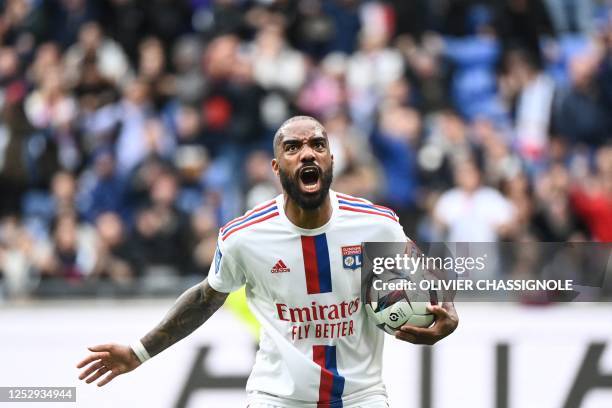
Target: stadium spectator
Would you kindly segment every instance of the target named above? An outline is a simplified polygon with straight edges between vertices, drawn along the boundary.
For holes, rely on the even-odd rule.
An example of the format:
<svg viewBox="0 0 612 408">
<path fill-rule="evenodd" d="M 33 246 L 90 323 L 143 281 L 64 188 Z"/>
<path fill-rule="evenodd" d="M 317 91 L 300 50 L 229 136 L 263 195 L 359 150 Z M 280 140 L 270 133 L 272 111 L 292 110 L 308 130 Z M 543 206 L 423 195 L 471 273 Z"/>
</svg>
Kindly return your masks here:
<svg viewBox="0 0 612 408">
<path fill-rule="evenodd" d="M 120 128 L 116 144 L 116 155 L 119 172 L 123 176 L 128 174 L 146 158 L 150 156 L 168 157 L 172 152 L 174 142 L 165 128 L 159 117 L 155 116 L 150 93 L 150 88 L 145 80 L 139 79 L 130 83 L 125 90 L 123 98 L 118 104 L 116 111 L 116 120 Z"/>
<path fill-rule="evenodd" d="M 125 207 L 125 182 L 117 175 L 115 158 L 111 149 L 100 149 L 94 156 L 93 171 L 85 172 L 81 175 L 79 198 L 80 204 L 80 208 L 85 218 L 90 222 L 94 222 L 99 215 L 108 212 L 113 212 L 119 214 L 125 219 L 130 215 Z"/>
<path fill-rule="evenodd" d="M 194 212 L 191 220 L 191 224 L 193 231 L 193 251 L 192 253 L 194 265 L 194 273 L 201 277 L 207 275 L 214 257 L 218 235 L 218 223 L 213 211 L 209 208 L 204 206 Z"/>
<path fill-rule="evenodd" d="M 257 73 L 257 58 L 253 59 L 253 66 L 246 57 L 238 54 L 239 39 L 232 35 L 218 37 L 212 41 L 204 55 L 204 70 L 209 80 L 209 85 L 202 102 L 202 118 L 206 139 L 206 145 L 213 156 L 224 154 L 231 163 L 233 167 L 237 166 L 241 155 L 242 147 L 248 147 L 261 137 L 259 104 L 261 100 L 261 93 L 257 83 L 262 84 Z M 276 72 L 271 75 L 276 79 L 276 74 L 287 75 Z"/>
<path fill-rule="evenodd" d="M 162 171 L 152 182 L 149 198 L 150 202 L 140 210 L 136 216 L 136 223 L 133 239 L 135 250 L 139 258 L 138 262 L 143 266 L 145 274 L 151 273 L 157 268 L 162 268 L 172 274 L 189 274 L 191 270 L 191 241 L 188 216 L 176 207 L 176 203 L 178 191 L 178 183 L 175 175 L 167 171 Z"/>
<path fill-rule="evenodd" d="M 344 85 L 344 78 L 346 71 L 346 56 L 342 54 L 335 53 L 327 55 L 321 63 L 319 67 L 313 67 L 297 99 L 297 103 L 300 109 L 312 115 L 320 117 L 327 117 L 337 112 L 346 102 L 347 95 Z"/>
<path fill-rule="evenodd" d="M 48 68 L 51 67 L 60 66 L 62 57 L 61 51 L 57 43 L 51 41 L 40 43 L 34 53 L 32 63 L 25 70 L 27 79 L 31 84 L 40 85 L 43 80 Z"/>
<path fill-rule="evenodd" d="M 34 259 L 35 247 L 35 243 L 25 228 L 20 225 L 19 220 L 16 216 L 10 216 L 0 219 L 0 291 L 14 297 L 27 297 L 33 289 L 36 280 L 33 279 L 32 260 Z"/>
<path fill-rule="evenodd" d="M 149 33 L 155 33 L 160 39 L 164 45 L 164 49 L 167 51 L 174 40 L 189 31 L 191 24 L 191 12 L 188 1 L 161 0 L 150 0 L 145 7 L 141 8 L 145 13 L 146 28 Z"/>
<path fill-rule="evenodd" d="M 473 121 L 471 131 L 474 142 L 481 146 L 483 167 L 483 174 L 486 184 L 494 187 L 499 188 L 505 180 L 514 179 L 518 176 L 522 181 L 521 169 L 522 171 L 522 164 L 520 159 L 517 154 L 513 152 L 508 142 L 509 136 L 503 129 L 501 125 L 497 124 L 486 118 L 478 118 Z M 528 185 L 530 180 L 525 180 Z"/>
<path fill-rule="evenodd" d="M 3 21 L 0 27 L 0 39 L 3 44 L 20 44 L 25 46 L 24 52 L 29 52 L 36 41 L 39 41 L 49 34 L 49 28 L 50 19 L 49 10 L 43 7 L 39 7 L 33 2 L 22 0 L 9 0 L 3 3 Z"/>
<path fill-rule="evenodd" d="M 280 90 L 290 95 L 295 94 L 303 84 L 306 74 L 306 67 L 304 56 L 292 48 L 286 42 L 283 36 L 283 27 L 279 24 L 270 24 L 260 28 L 255 39 L 252 56 L 254 77 L 257 83 L 265 89 L 271 90 L 274 89 Z"/>
<path fill-rule="evenodd" d="M 503 0 L 497 3 L 498 7 L 496 25 L 499 29 L 500 36 L 504 44 L 504 49 L 509 50 L 519 48 L 534 56 L 534 60 L 536 64 L 540 64 L 543 60 L 539 40 L 541 35 L 550 35 L 554 34 L 553 26 L 546 8 L 542 0 Z"/>
<path fill-rule="evenodd" d="M 270 167 L 270 162 L 272 158 L 266 151 L 254 151 L 246 158 L 245 169 L 244 194 L 246 207 L 251 208 L 264 201 L 272 199 L 276 196 L 279 187 L 276 182 Z"/>
<path fill-rule="evenodd" d="M 570 183 L 570 176 L 567 170 L 563 165 L 556 163 L 538 177 L 535 183 L 536 187 L 535 192 L 534 215 L 532 223 L 535 237 L 540 241 L 549 242 L 562 242 L 577 239 L 586 240 L 586 230 L 571 205 L 569 197 Z"/>
<path fill-rule="evenodd" d="M 56 217 L 51 228 L 51 241 L 41 247 L 36 255 L 34 264 L 43 279 L 58 279 L 75 284 L 84 281 L 93 272 L 96 262 L 96 246 L 97 236 L 94 230 L 90 225 L 79 223 L 75 213 L 67 211 Z"/>
<path fill-rule="evenodd" d="M 531 198 L 531 194 L 528 177 L 524 172 L 515 172 L 517 173 L 507 175 L 500 183 L 502 193 L 509 201 L 516 210 L 512 228 L 506 228 L 504 239 L 508 241 L 523 242 L 533 239 L 534 234 L 532 230 L 532 224 L 537 226 L 537 221 L 533 219 L 534 205 Z M 547 237 L 535 235 L 542 241 L 562 241 L 562 238 L 550 236 Z"/>
<path fill-rule="evenodd" d="M 584 185 L 576 184 L 571 194 L 572 203 L 576 211 L 588 226 L 593 238 L 601 242 L 612 242 L 612 147 L 608 146 L 599 150 L 596 157 L 596 173 L 589 178 Z"/>
<path fill-rule="evenodd" d="M 609 138 L 612 125 L 612 111 L 603 101 L 604 96 L 596 80 L 597 71 L 600 64 L 600 58 L 594 53 L 589 53 L 572 58 L 570 64 L 570 87 L 561 92 L 558 98 L 558 108 L 555 113 L 555 127 L 559 135 L 568 139 L 570 143 L 576 144 L 599 145 L 603 143 Z"/>
<path fill-rule="evenodd" d="M 403 35 L 399 36 L 395 42 L 398 49 L 402 54 L 406 65 L 404 76 L 408 88 L 405 102 L 413 105 L 425 114 L 431 113 L 447 107 L 449 98 L 448 94 L 447 83 L 450 79 L 449 74 L 451 70 L 451 66 L 446 59 L 440 57 L 443 46 L 443 42 L 438 34 L 428 33 L 423 39 L 421 43 L 416 42 L 413 38 Z M 396 81 L 395 84 L 402 83 Z"/>
<path fill-rule="evenodd" d="M 468 137 L 469 129 L 459 114 L 451 109 L 447 109 L 432 117 L 429 133 L 420 150 L 418 158 L 422 181 L 433 189 L 444 190 L 452 186 L 453 170 L 454 165 L 472 157 L 480 155 L 480 148 Z"/>
<path fill-rule="evenodd" d="M 555 89 L 555 85 L 551 78 L 540 70 L 533 54 L 524 50 L 516 49 L 506 54 L 505 73 L 501 78 L 503 91 L 510 111 L 513 112 L 515 136 L 513 142 L 517 151 L 524 160 L 530 165 L 530 169 L 534 170 L 542 162 L 549 140 L 550 122 Z"/>
<path fill-rule="evenodd" d="M 22 211 L 26 224 L 35 237 L 42 239 L 47 238 L 47 234 L 56 220 L 61 214 L 70 213 L 78 214 L 80 210 L 77 198 L 77 183 L 73 174 L 65 171 L 58 171 L 53 175 L 50 185 L 50 194 L 40 190 L 29 191 L 24 197 Z"/>
<path fill-rule="evenodd" d="M 27 94 L 27 87 L 25 82 L 18 73 L 19 66 L 16 53 L 10 48 L 1 48 L 0 53 L 0 73 L 3 92 L 3 99 L 0 106 L 0 192 L 3 198 L 0 202 L 0 217 L 8 214 L 15 215 L 19 213 L 22 198 L 27 192 L 29 187 L 43 185 L 48 181 L 49 174 L 57 167 L 56 157 L 51 146 L 47 145 L 43 136 L 33 134 L 33 129 L 26 116 L 23 107 L 23 100 Z M 28 143 L 36 140 L 38 149 L 32 151 L 27 149 Z"/>
<path fill-rule="evenodd" d="M 161 41 L 155 37 L 146 37 L 139 45 L 139 53 L 137 73 L 139 78 L 147 82 L 150 92 L 150 97 L 155 107 L 159 110 L 163 108 L 171 96 L 175 94 L 174 85 L 174 78 L 167 70 L 166 54 Z"/>
<path fill-rule="evenodd" d="M 202 45 L 197 37 L 193 36 L 183 36 L 175 44 L 172 51 L 172 65 L 176 71 L 176 75 L 174 79 L 174 87 L 178 101 L 191 104 L 196 104 L 202 96 L 207 82 L 201 72 L 200 65 L 200 57 L 202 53 Z"/>
<path fill-rule="evenodd" d="M 598 67 L 597 80 L 601 90 L 601 102 L 608 112 L 612 112 L 612 24 L 608 24 L 606 28 L 602 29 L 602 33 L 600 34 L 601 54 L 602 54 L 601 59 L 600 66 Z M 608 133 L 608 140 L 610 137 L 610 133 Z"/>
<path fill-rule="evenodd" d="M 554 26 L 555 32 L 559 33 L 570 32 L 581 32 L 585 34 L 590 33 L 593 28 L 593 19 L 594 5 L 592 0 L 545 0 L 545 4 Z"/>
<path fill-rule="evenodd" d="M 128 240 L 124 225 L 120 218 L 117 214 L 110 212 L 104 212 L 97 217 L 95 221 L 97 234 L 99 238 L 96 249 L 96 262 L 89 278 L 90 280 L 105 279 L 109 280 L 114 283 L 125 286 L 130 284 L 137 273 L 142 270 L 142 266 L 137 263 L 136 250 L 132 242 Z"/>
<path fill-rule="evenodd" d="M 400 106 L 389 106 L 382 109 L 379 126 L 372 134 L 372 143 L 375 154 L 382 164 L 386 186 L 383 200 L 384 204 L 395 209 L 409 234 L 414 230 L 413 226 L 409 226 L 408 222 L 414 219 L 414 209 L 416 208 L 418 187 L 416 151 L 421 135 L 421 119 L 415 110 Z"/>
<path fill-rule="evenodd" d="M 388 46 L 389 34 L 385 29 L 360 32 L 360 40 L 359 49 L 349 57 L 346 78 L 349 97 L 349 105 L 353 119 L 359 126 L 368 131 L 372 128 L 377 105 L 380 101 L 388 86 L 402 76 L 404 69 L 404 61 L 399 51 Z"/>
<path fill-rule="evenodd" d="M 63 80 L 63 67 L 58 65 L 47 68 L 40 84 L 25 100 L 25 111 L 28 121 L 45 136 L 48 141 L 54 143 L 58 149 L 58 160 L 64 169 L 75 170 L 81 163 L 82 157 L 78 147 L 73 125 L 78 113 L 78 106 L 74 97 L 69 93 Z"/>
<path fill-rule="evenodd" d="M 497 92 L 495 69 L 501 54 L 501 44 L 493 27 L 489 10 L 482 7 L 473 7 L 470 16 L 474 21 L 471 35 L 459 37 L 447 37 L 442 40 L 441 49 L 442 54 L 452 65 L 453 73 L 451 87 L 451 91 L 455 104 L 463 115 L 469 119 L 474 119 L 477 115 L 500 116 L 504 113 Z"/>
<path fill-rule="evenodd" d="M 51 12 L 53 16 L 49 29 L 57 42 L 64 48 L 75 42 L 78 36 L 81 26 L 93 19 L 98 18 L 98 11 L 96 3 L 85 0 L 61 0 L 50 6 L 55 10 Z"/>
<path fill-rule="evenodd" d="M 445 240 L 452 242 L 496 242 L 511 230 L 516 217 L 516 210 L 512 204 L 496 190 L 482 185 L 481 174 L 475 162 L 468 160 L 455 164 L 454 170 L 456 187 L 442 194 L 434 209 L 434 218 L 446 232 Z"/>
<path fill-rule="evenodd" d="M 96 67 L 101 76 L 115 84 L 120 84 L 127 80 L 131 74 L 127 57 L 119 45 L 111 39 L 104 36 L 101 26 L 95 22 L 88 22 L 82 26 L 79 32 L 78 42 L 72 45 L 65 51 L 64 58 L 67 79 L 71 84 L 76 82 L 84 75 L 83 70 L 87 67 L 84 63 L 89 62 Z"/>
</svg>

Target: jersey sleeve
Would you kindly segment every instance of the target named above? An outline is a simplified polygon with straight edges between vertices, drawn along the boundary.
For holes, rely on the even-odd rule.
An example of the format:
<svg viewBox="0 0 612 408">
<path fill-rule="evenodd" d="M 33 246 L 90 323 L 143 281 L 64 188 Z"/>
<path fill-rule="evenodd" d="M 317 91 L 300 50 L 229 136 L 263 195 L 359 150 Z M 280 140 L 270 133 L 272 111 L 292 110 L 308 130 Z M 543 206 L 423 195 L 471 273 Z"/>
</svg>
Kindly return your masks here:
<svg viewBox="0 0 612 408">
<path fill-rule="evenodd" d="M 219 236 L 217 244 L 215 255 L 208 274 L 208 282 L 213 289 L 219 292 L 229 293 L 238 289 L 246 283 L 246 279 L 243 268 L 236 262 L 236 254 L 232 252 L 232 247 L 226 247 Z"/>
<path fill-rule="evenodd" d="M 391 235 L 389 239 L 390 242 L 404 242 L 409 241 L 411 240 L 407 237 L 401 224 L 399 224 L 399 220 L 398 218 L 398 222 L 394 223 L 391 228 L 390 231 L 390 235 Z"/>
</svg>

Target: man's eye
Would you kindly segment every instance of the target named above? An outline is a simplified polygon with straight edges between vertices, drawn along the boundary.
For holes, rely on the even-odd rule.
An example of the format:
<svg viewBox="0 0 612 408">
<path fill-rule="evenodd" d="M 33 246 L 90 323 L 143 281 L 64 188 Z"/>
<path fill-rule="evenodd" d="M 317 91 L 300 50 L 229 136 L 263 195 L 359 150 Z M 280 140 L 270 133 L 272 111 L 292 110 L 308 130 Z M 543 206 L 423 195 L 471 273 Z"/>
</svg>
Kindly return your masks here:
<svg viewBox="0 0 612 408">
<path fill-rule="evenodd" d="M 315 144 L 315 148 L 320 149 L 326 148 L 325 147 L 325 143 L 323 142 L 316 142 Z"/>
<path fill-rule="evenodd" d="M 296 145 L 288 145 L 286 149 L 286 151 L 291 152 L 297 151 L 297 149 L 298 149 Z"/>
</svg>

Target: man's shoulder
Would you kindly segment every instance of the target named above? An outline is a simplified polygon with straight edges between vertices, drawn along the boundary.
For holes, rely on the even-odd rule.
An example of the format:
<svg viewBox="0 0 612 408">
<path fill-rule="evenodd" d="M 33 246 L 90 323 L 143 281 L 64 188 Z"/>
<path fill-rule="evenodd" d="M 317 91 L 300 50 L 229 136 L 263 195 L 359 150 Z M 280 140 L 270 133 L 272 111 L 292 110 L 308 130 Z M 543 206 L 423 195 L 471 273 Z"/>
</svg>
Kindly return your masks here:
<svg viewBox="0 0 612 408">
<path fill-rule="evenodd" d="M 350 219 L 354 219 L 365 222 L 371 221 L 377 223 L 384 221 L 387 221 L 395 224 L 399 224 L 399 218 L 393 210 L 384 206 L 376 204 L 364 198 L 354 196 L 337 192 L 335 194 L 337 199 L 340 215 Z"/>
<path fill-rule="evenodd" d="M 366 199 L 341 193 L 336 193 L 338 204 L 340 222 L 337 223 L 337 227 L 342 230 L 345 229 L 353 233 L 363 233 L 371 239 L 386 241 L 386 240 L 393 241 L 405 237 L 403 228 L 399 221 L 399 218 L 393 210 L 387 207 L 375 204 Z"/>
<path fill-rule="evenodd" d="M 253 207 L 242 215 L 231 220 L 221 227 L 219 233 L 219 238 L 224 244 L 228 245 L 240 236 L 244 236 L 247 231 L 249 231 L 249 235 L 260 230 L 262 226 L 270 224 L 271 220 L 278 217 L 280 213 L 277 202 L 277 196 L 273 199 L 265 201 Z"/>
</svg>

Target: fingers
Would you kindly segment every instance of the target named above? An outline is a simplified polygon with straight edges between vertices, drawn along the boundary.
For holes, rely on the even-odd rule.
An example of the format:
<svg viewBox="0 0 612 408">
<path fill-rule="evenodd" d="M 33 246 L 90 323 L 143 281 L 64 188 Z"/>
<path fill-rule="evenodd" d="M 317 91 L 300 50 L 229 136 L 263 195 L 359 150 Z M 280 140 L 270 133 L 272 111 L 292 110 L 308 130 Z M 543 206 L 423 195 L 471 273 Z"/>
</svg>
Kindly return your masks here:
<svg viewBox="0 0 612 408">
<path fill-rule="evenodd" d="M 97 361 L 99 362 L 94 363 L 79 375 L 79 379 L 82 380 L 87 377 L 92 373 L 103 366 L 105 364 L 101 361 Z"/>
<path fill-rule="evenodd" d="M 433 330 L 432 330 L 428 328 L 420 328 L 415 326 L 409 325 L 404 325 L 399 328 L 399 331 L 410 334 L 414 336 L 429 336 L 433 334 Z"/>
<path fill-rule="evenodd" d="M 396 334 L 396 338 L 413 343 L 414 344 L 431 345 L 435 343 L 439 337 L 437 332 L 434 328 L 434 325 L 430 328 L 422 328 L 409 325 L 405 325 L 400 327 Z"/>
<path fill-rule="evenodd" d="M 100 381 L 97 384 L 98 387 L 101 387 L 105 385 L 111 381 L 118 375 L 119 375 L 119 372 L 111 371 L 110 374 L 109 374 Z"/>
<path fill-rule="evenodd" d="M 427 307 L 427 311 L 428 311 L 433 314 L 434 314 L 436 320 L 449 317 L 449 313 L 446 309 L 439 305 L 428 305 Z"/>
<path fill-rule="evenodd" d="M 88 383 L 89 384 L 95 381 L 110 370 L 108 368 L 104 366 L 99 369 L 92 375 L 85 380 L 87 384 Z"/>
<path fill-rule="evenodd" d="M 417 339 L 415 335 L 399 330 L 398 329 L 395 333 L 395 337 L 400 340 L 406 341 L 412 343 L 417 343 Z"/>
<path fill-rule="evenodd" d="M 110 351 L 113 346 L 113 344 L 101 344 L 103 345 L 99 345 L 88 347 L 88 348 L 90 351 L 95 352 Z"/>
<path fill-rule="evenodd" d="M 453 302 L 443 302 L 441 306 L 443 307 L 443 309 L 447 311 L 449 315 L 450 316 L 456 320 L 458 320 L 458 316 Z"/>
<path fill-rule="evenodd" d="M 121 374 L 120 370 L 116 367 L 112 369 L 108 366 L 114 366 L 111 359 L 111 354 L 116 346 L 113 344 L 103 344 L 89 347 L 88 348 L 92 353 L 80 362 L 77 364 L 77 368 L 82 368 L 90 364 L 79 376 L 80 381 L 81 380 L 85 379 L 85 382 L 89 384 L 99 379 L 106 374 L 96 385 L 100 387 L 105 385 L 114 379 L 117 375 Z"/>
<path fill-rule="evenodd" d="M 77 364 L 77 368 L 82 368 L 88 364 L 94 361 L 99 360 L 110 357 L 110 353 L 108 352 L 97 352 L 91 354 Z"/>
<path fill-rule="evenodd" d="M 442 306 L 438 305 L 428 305 L 427 310 L 435 316 L 435 322 L 430 328 L 423 328 L 410 325 L 402 325 L 395 334 L 396 338 L 416 344 L 432 345 L 452 332 L 457 325 L 452 326 L 453 319 L 448 310 Z"/>
</svg>

